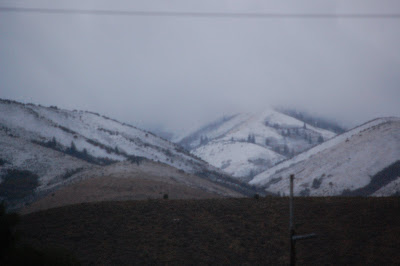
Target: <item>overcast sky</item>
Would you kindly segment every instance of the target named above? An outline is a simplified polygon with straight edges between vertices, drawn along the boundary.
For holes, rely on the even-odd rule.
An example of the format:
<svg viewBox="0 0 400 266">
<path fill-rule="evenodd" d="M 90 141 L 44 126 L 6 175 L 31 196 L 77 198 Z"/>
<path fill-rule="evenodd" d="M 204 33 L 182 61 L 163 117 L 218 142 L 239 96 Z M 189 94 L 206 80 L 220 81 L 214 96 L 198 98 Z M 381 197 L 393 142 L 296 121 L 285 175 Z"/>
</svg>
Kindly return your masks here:
<svg viewBox="0 0 400 266">
<path fill-rule="evenodd" d="M 162 126 L 166 129 L 180 130 L 189 128 L 231 112 L 261 110 L 270 106 L 283 106 L 302 109 L 317 115 L 330 117 L 351 126 L 379 116 L 400 116 L 400 19 L 345 19 L 239 18 L 148 17 L 69 14 L 4 13 L 0 14 L 0 97 L 46 105 L 56 105 L 63 108 L 96 111 L 119 120 L 144 127 Z M 0 6 L 9 6 L 140 11 L 296 13 L 362 14 L 369 13 L 400 13 L 400 1 L 364 0 L 324 1 L 316 0 L 276 1 L 254 0 L 148 1 L 58 1 L 0 0 Z"/>
</svg>

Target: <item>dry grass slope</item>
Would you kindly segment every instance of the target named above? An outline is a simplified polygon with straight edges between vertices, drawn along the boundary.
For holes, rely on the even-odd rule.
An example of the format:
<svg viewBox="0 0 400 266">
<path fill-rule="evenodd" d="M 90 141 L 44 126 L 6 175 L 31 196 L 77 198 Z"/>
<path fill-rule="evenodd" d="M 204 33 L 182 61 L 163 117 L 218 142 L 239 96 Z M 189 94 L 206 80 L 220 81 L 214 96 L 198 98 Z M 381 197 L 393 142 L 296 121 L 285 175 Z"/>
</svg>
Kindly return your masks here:
<svg viewBox="0 0 400 266">
<path fill-rule="evenodd" d="M 38 247 L 50 246 L 68 248 L 85 265 L 100 264 L 109 265 L 140 264 L 261 264 L 280 265 L 288 263 L 288 198 L 268 198 L 258 199 L 158 200 L 86 203 L 42 211 L 23 216 L 20 227 L 27 241 Z M 400 198 L 295 198 L 295 213 L 298 234 L 316 232 L 319 238 L 299 242 L 297 246 L 299 265 L 323 265 L 330 264 L 347 265 L 351 264 L 400 265 L 400 255 L 398 251 L 400 244 Z"/>
<path fill-rule="evenodd" d="M 168 194 L 169 199 L 200 199 L 226 197 L 244 197 L 244 195 L 231 189 L 206 179 L 193 175 L 185 173 L 169 166 L 152 162 L 145 162 L 138 165 L 125 162 L 104 167 L 79 172 L 70 183 L 57 189 L 52 191 L 45 196 L 24 207 L 20 212 L 24 214 L 46 209 L 87 202 L 157 199 L 163 198 L 164 194 Z"/>
</svg>

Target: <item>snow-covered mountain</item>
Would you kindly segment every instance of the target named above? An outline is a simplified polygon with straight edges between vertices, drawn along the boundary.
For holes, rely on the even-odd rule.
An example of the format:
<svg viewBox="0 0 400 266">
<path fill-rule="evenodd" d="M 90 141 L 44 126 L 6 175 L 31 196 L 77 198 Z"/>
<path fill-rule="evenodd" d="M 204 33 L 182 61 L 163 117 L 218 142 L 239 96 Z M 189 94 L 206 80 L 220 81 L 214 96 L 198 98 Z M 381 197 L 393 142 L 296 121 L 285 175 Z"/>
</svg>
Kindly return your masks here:
<svg viewBox="0 0 400 266">
<path fill-rule="evenodd" d="M 242 193 L 234 191 L 228 186 L 182 171 L 168 165 L 147 160 L 142 161 L 138 164 L 127 161 L 115 163 L 108 165 L 98 165 L 90 163 L 56 150 L 39 145 L 23 139 L 11 136 L 0 130 L 0 201 L 5 199 L 11 208 L 37 210 L 77 203 L 106 200 L 132 200 L 154 198 L 160 198 L 165 193 L 169 194 L 170 198 L 201 198 L 224 197 L 243 197 Z"/>
<path fill-rule="evenodd" d="M 246 180 L 280 162 L 335 136 L 334 132 L 313 126 L 288 115 L 275 110 L 267 110 L 260 113 L 244 113 L 225 117 L 198 129 L 187 135 L 176 138 L 175 141 L 191 151 L 194 154 L 214 166 L 222 169 L 228 173 L 242 180 Z"/>
<path fill-rule="evenodd" d="M 0 99 L 0 128 L 10 135 L 60 150 L 81 153 L 84 159 L 92 159 L 97 163 L 106 163 L 112 161 L 122 161 L 134 157 L 143 157 L 148 159 L 165 163 L 188 172 L 196 172 L 204 163 L 186 152 L 177 145 L 165 140 L 150 133 L 95 113 L 83 111 L 76 111 L 62 110 L 55 107 L 45 107 L 28 104 L 24 104 Z"/>
<path fill-rule="evenodd" d="M 288 194 L 290 173 L 295 175 L 295 186 L 294 191 L 296 195 L 326 196 L 333 195 L 374 195 L 378 196 L 395 194 L 400 192 L 400 118 L 379 118 L 352 129 L 271 168 L 254 177 L 249 183 L 262 188 L 271 193 Z"/>
<path fill-rule="evenodd" d="M 7 169 L 15 169 L 28 171 L 38 176 L 39 177 L 38 184 L 39 189 L 51 187 L 69 177 L 67 176 L 85 169 L 91 169 L 96 166 L 92 164 L 80 159 L 55 150 L 44 147 L 38 144 L 32 143 L 31 141 L 20 138 L 0 130 L 0 159 L 2 162 L 0 165 L 0 177 L 6 175 Z"/>
<path fill-rule="evenodd" d="M 202 160 L 187 152 L 178 145 L 156 136 L 151 133 L 92 112 L 63 110 L 56 107 L 46 107 L 29 104 L 24 104 L 13 101 L 0 99 L 0 183 L 3 187 L 0 196 L 7 197 L 6 188 L 13 191 L 13 182 L 18 182 L 22 192 L 10 192 L 10 198 L 23 198 L 28 190 L 47 191 L 64 183 L 81 172 L 101 172 L 104 165 L 127 161 L 135 164 L 145 160 L 168 165 L 183 172 L 194 174 L 221 184 L 230 186 L 239 190 L 243 189 L 248 190 L 235 180 L 231 178 L 222 171 L 208 164 Z M 26 178 L 26 188 L 24 181 L 19 177 Z"/>
</svg>

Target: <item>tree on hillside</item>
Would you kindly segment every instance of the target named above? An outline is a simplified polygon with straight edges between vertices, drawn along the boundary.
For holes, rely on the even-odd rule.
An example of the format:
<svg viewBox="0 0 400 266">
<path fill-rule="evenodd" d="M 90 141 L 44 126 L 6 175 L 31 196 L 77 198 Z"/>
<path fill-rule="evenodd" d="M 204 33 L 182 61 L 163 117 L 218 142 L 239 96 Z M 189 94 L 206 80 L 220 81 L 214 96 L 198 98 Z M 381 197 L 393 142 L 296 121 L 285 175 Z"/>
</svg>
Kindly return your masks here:
<svg viewBox="0 0 400 266">
<path fill-rule="evenodd" d="M 285 155 L 289 155 L 289 149 L 287 145 L 285 144 L 283 148 L 283 154 Z"/>
<path fill-rule="evenodd" d="M 255 143 L 255 136 L 253 134 L 249 134 L 247 140 L 247 142 L 251 143 Z"/>
<path fill-rule="evenodd" d="M 57 145 L 56 139 L 54 136 L 49 144 L 50 144 L 50 147 L 55 148 Z"/>
<path fill-rule="evenodd" d="M 75 144 L 72 140 L 70 148 L 70 150 L 71 153 L 76 153 L 77 151 L 77 149 Z"/>
<path fill-rule="evenodd" d="M 266 138 L 265 141 L 265 145 L 269 146 L 270 145 L 270 141 L 269 138 Z"/>
<path fill-rule="evenodd" d="M 200 145 L 206 145 L 209 141 L 208 137 L 206 136 L 201 136 L 200 143 Z"/>
</svg>

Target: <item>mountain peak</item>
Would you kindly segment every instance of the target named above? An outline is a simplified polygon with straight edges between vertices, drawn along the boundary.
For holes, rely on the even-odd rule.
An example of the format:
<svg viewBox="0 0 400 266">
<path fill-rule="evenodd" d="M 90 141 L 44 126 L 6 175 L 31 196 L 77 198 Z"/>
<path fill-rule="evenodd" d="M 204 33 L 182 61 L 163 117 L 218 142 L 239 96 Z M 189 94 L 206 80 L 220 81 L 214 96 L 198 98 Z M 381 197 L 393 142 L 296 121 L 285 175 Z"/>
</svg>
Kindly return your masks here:
<svg viewBox="0 0 400 266">
<path fill-rule="evenodd" d="M 269 108 L 257 113 L 242 113 L 236 114 L 217 120 L 202 127 L 190 134 L 182 138 L 179 144 L 188 149 L 194 154 L 216 167 L 221 168 L 230 174 L 242 180 L 246 180 L 276 164 L 297 154 L 319 143 L 336 135 L 334 132 L 322 129 L 311 125 L 273 109 Z"/>
</svg>

